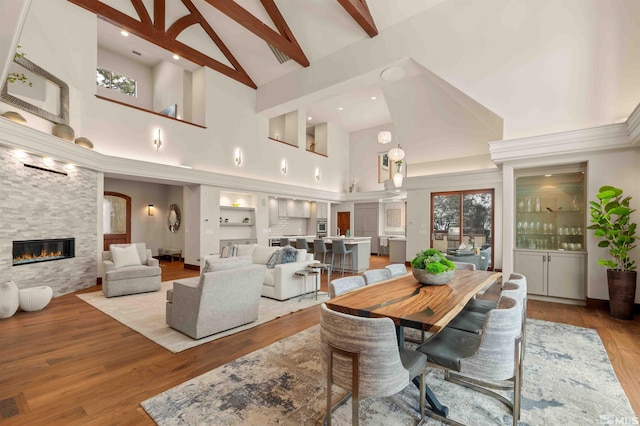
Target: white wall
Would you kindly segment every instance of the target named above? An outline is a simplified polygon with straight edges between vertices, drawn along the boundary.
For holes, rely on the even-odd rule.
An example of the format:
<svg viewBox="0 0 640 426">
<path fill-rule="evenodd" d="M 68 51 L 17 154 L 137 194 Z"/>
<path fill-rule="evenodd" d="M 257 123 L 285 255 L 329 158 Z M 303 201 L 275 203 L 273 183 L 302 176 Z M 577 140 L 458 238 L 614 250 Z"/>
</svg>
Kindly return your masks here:
<svg viewBox="0 0 640 426">
<path fill-rule="evenodd" d="M 385 125 L 350 133 L 350 149 L 352 154 L 350 161 L 350 170 L 351 178 L 358 181 L 357 187 L 360 192 L 377 191 L 384 190 L 384 183 L 378 183 L 378 154 L 388 152 L 392 147 L 396 146 L 393 142 L 389 144 L 379 144 L 377 141 L 377 135 L 379 131 L 388 130 L 394 135 L 394 129 L 391 124 Z"/>
<path fill-rule="evenodd" d="M 185 208 L 183 214 L 183 223 L 185 235 L 185 248 L 183 255 L 185 264 L 196 266 L 200 266 L 200 261 L 201 249 L 200 244 L 201 238 L 200 229 L 201 231 L 200 222 L 201 200 L 200 196 L 201 192 L 201 185 L 192 185 L 184 187 L 184 203 Z"/>
<path fill-rule="evenodd" d="M 174 104 L 178 104 L 178 111 L 177 118 L 184 119 L 184 95 L 185 91 L 184 82 L 184 76 L 185 70 L 176 64 L 166 61 L 161 61 L 152 69 L 153 81 L 153 101 L 151 111 L 159 112 Z"/>
<path fill-rule="evenodd" d="M 131 197 L 131 242 L 145 242 L 147 248 L 151 249 L 154 256 L 158 255 L 158 248 L 168 247 L 183 249 L 184 233 L 182 225 L 178 233 L 171 233 L 168 229 L 167 219 L 170 204 L 175 203 L 181 208 L 184 218 L 185 212 L 182 204 L 182 188 L 173 186 L 143 182 L 109 178 L 104 179 L 104 191 L 109 191 L 121 193 Z M 148 216 L 148 204 L 154 204 L 154 216 Z"/>
<path fill-rule="evenodd" d="M 405 236 L 406 223 L 405 216 L 406 215 L 405 202 L 401 201 L 399 202 L 384 202 L 379 204 L 379 235 L 394 235 Z M 401 213 L 401 222 L 400 227 L 391 228 L 387 226 L 387 211 L 391 209 L 400 209 Z"/>
<path fill-rule="evenodd" d="M 122 56 L 102 47 L 98 47 L 97 52 L 97 65 L 126 76 L 136 80 L 137 88 L 136 86 L 137 95 L 135 97 L 112 90 L 107 88 L 96 86 L 97 94 L 102 96 L 149 110 L 153 110 L 154 83 L 153 72 L 151 68 Z"/>
</svg>

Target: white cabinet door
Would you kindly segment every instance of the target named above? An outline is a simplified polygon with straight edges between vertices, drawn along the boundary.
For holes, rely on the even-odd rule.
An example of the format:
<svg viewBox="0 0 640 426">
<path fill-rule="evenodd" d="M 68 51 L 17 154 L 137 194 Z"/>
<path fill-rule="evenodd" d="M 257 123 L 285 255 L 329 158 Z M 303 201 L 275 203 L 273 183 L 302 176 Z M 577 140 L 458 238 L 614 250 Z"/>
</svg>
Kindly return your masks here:
<svg viewBox="0 0 640 426">
<path fill-rule="evenodd" d="M 310 218 L 311 216 L 311 203 L 309 202 L 302 202 L 302 217 L 306 218 Z"/>
<path fill-rule="evenodd" d="M 549 254 L 547 263 L 548 273 L 548 295 L 550 296 L 574 299 L 585 300 L 585 286 L 584 282 L 585 256 L 581 253 L 561 253 L 553 252 Z"/>
<path fill-rule="evenodd" d="M 269 224 L 272 225 L 277 224 L 279 215 L 279 209 L 278 200 L 270 197 L 269 202 Z"/>
<path fill-rule="evenodd" d="M 288 217 L 288 200 L 278 200 L 278 213 L 279 217 Z"/>
<path fill-rule="evenodd" d="M 546 252 L 537 252 L 515 251 L 515 265 L 514 272 L 522 274 L 526 277 L 528 294 L 541 295 L 547 296 L 546 263 Z"/>
<path fill-rule="evenodd" d="M 288 217 L 297 218 L 302 217 L 302 206 L 301 202 L 292 200 L 288 200 L 287 203 L 287 215 Z"/>
<path fill-rule="evenodd" d="M 317 204 L 316 202 L 316 214 L 318 219 L 327 219 L 328 217 L 328 207 L 327 203 L 322 202 L 318 202 Z"/>
</svg>

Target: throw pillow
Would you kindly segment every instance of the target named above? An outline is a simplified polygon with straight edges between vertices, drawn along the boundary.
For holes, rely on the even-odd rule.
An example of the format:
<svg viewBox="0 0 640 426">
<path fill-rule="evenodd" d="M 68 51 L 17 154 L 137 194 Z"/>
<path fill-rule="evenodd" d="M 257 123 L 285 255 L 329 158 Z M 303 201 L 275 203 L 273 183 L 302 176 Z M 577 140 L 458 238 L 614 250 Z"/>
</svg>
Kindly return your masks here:
<svg viewBox="0 0 640 426">
<path fill-rule="evenodd" d="M 297 260 L 297 256 L 298 252 L 297 249 L 296 249 L 291 246 L 285 246 L 285 247 L 281 249 L 280 263 L 283 264 L 296 262 Z"/>
<path fill-rule="evenodd" d="M 110 250 L 115 269 L 117 269 L 128 266 L 132 266 L 141 265 L 140 258 L 136 246 L 133 244 L 124 247 L 110 246 Z"/>
<path fill-rule="evenodd" d="M 272 254 L 268 260 L 266 265 L 268 270 L 269 269 L 274 269 L 275 265 L 278 264 L 279 255 L 281 250 L 277 250 L 272 253 Z"/>
<path fill-rule="evenodd" d="M 228 246 L 223 246 L 221 250 L 220 257 L 221 258 L 227 258 L 231 256 L 231 248 Z"/>
<path fill-rule="evenodd" d="M 230 257 L 234 257 L 237 256 L 238 250 L 238 245 L 236 244 L 232 246 L 231 249 Z"/>
</svg>

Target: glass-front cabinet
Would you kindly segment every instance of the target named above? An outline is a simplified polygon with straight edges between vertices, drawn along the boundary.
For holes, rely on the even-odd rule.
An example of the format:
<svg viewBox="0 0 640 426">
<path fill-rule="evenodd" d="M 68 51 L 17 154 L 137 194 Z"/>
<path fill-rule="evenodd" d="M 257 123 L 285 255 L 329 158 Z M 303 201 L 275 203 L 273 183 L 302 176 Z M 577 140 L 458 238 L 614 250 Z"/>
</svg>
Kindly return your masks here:
<svg viewBox="0 0 640 426">
<path fill-rule="evenodd" d="M 583 251 L 585 246 L 584 236 L 585 232 L 585 213 L 584 172 L 552 174 L 516 177 L 516 249 L 575 251 Z"/>
<path fill-rule="evenodd" d="M 586 299 L 585 278 L 586 248 L 585 244 L 586 220 L 585 172 L 583 167 L 578 166 L 557 171 L 523 170 L 516 173 L 515 190 L 515 246 L 514 261 L 515 272 L 526 275 L 529 294 L 565 299 L 582 300 Z"/>
</svg>

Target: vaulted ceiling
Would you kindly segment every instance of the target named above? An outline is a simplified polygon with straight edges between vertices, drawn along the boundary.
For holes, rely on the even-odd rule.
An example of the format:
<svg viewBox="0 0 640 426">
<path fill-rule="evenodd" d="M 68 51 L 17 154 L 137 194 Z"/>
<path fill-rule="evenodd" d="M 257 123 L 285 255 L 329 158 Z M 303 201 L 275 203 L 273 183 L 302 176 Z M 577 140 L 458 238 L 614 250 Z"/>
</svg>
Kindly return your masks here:
<svg viewBox="0 0 640 426">
<path fill-rule="evenodd" d="M 226 21 L 230 20 L 237 24 L 233 31 L 238 31 L 237 25 L 266 43 L 261 47 L 264 53 L 271 50 L 281 63 L 291 59 L 303 67 L 308 67 L 310 62 L 280 10 L 274 0 L 260 0 L 261 10 L 256 2 L 243 2 L 248 8 L 233 0 L 183 0 L 177 1 L 153 0 L 153 2 L 140 0 L 127 0 L 116 2 L 93 0 L 68 0 L 94 13 L 100 18 L 170 52 L 201 66 L 208 67 L 255 89 L 257 85 L 234 54 L 238 49 L 228 47 L 223 38 L 225 34 L 231 39 L 235 38 Z M 372 38 L 379 33 L 365 0 L 336 0 L 343 10 L 331 10 L 334 14 L 346 13 Z"/>
</svg>

